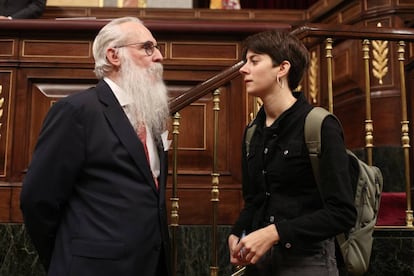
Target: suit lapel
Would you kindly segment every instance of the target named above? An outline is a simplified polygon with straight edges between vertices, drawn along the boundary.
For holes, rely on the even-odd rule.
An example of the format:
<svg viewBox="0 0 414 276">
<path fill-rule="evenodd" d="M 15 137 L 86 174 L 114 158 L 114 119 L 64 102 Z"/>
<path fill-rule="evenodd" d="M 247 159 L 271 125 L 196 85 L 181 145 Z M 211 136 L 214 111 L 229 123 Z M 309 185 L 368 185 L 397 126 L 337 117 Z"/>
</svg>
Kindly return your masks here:
<svg viewBox="0 0 414 276">
<path fill-rule="evenodd" d="M 104 81 L 100 81 L 97 86 L 98 96 L 101 101 L 106 107 L 104 110 L 104 114 L 108 120 L 109 123 L 121 142 L 129 153 L 139 169 L 145 176 L 147 183 L 150 183 L 155 192 L 156 190 L 155 185 L 151 170 L 146 158 L 145 152 L 143 146 L 130 122 L 110 88 Z"/>
</svg>

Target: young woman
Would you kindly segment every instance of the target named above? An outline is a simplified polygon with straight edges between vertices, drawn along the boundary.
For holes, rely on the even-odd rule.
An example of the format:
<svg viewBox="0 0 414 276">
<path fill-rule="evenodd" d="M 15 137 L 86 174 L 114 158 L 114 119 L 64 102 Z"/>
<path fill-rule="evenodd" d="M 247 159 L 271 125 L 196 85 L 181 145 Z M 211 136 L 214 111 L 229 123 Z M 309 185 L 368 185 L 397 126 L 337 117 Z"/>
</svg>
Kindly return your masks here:
<svg viewBox="0 0 414 276">
<path fill-rule="evenodd" d="M 353 196 L 349 166 L 341 128 L 335 119 L 328 117 L 322 124 L 322 146 L 320 160 L 320 190 L 315 182 L 304 136 L 304 126 L 305 118 L 312 108 L 301 92 L 293 92 L 300 82 L 309 64 L 309 53 L 303 44 L 295 37 L 287 33 L 272 31 L 267 31 L 250 36 L 246 39 L 243 55 L 245 62 L 240 71 L 244 78 L 245 87 L 248 94 L 259 98 L 264 102 L 254 121 L 247 126 L 245 131 L 256 124 L 256 128 L 250 142 L 249 149 L 243 144 L 242 152 L 243 194 L 245 205 L 228 239 L 231 263 L 235 265 L 247 265 L 247 275 L 279 275 L 284 276 L 329 275 L 338 275 L 334 238 L 337 234 L 349 230 L 355 223 L 356 211 L 353 205 Z"/>
</svg>

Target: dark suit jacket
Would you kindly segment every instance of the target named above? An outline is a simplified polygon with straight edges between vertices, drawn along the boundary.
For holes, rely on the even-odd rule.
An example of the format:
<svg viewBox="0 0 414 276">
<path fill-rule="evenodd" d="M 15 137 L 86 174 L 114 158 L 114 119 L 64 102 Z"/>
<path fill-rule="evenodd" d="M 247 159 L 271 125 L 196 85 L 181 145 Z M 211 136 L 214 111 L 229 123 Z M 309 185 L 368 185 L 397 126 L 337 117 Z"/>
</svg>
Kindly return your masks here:
<svg viewBox="0 0 414 276">
<path fill-rule="evenodd" d="M 167 168 L 167 152 L 160 148 L 159 152 L 161 168 L 161 174 L 159 178 L 159 192 L 155 187 L 154 180 L 141 143 L 122 108 L 109 87 L 104 81 L 100 81 L 96 87 L 62 99 L 52 106 L 44 122 L 21 192 L 21 205 L 27 230 L 44 264 L 48 270 L 48 275 L 104 276 L 127 275 L 154 276 L 157 268 L 159 258 L 162 254 L 166 256 L 165 266 L 169 268 L 169 237 L 165 204 L 165 191 Z"/>
<path fill-rule="evenodd" d="M 10 16 L 14 19 L 24 19 L 37 18 L 42 15 L 46 5 L 46 0 L 0 0 L 0 15 L 6 16 Z"/>
</svg>

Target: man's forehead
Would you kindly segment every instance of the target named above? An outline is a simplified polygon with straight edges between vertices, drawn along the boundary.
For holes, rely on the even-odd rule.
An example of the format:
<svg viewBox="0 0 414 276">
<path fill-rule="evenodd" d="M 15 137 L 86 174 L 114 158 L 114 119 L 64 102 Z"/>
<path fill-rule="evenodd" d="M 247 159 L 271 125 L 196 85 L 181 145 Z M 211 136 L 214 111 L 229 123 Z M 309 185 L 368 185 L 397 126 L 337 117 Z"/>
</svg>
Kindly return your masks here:
<svg viewBox="0 0 414 276">
<path fill-rule="evenodd" d="M 147 41 L 153 41 L 154 39 L 150 31 L 142 24 L 138 22 L 125 22 L 120 26 L 123 30 L 131 34 L 132 35 L 139 37 L 140 40 Z"/>
</svg>

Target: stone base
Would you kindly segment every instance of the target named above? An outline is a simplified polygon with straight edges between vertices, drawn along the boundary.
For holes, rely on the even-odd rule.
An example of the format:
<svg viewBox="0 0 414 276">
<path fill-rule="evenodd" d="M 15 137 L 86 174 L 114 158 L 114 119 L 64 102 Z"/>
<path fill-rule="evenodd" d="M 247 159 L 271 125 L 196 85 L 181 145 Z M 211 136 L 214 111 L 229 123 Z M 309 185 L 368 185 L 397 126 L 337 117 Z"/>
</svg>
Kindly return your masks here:
<svg viewBox="0 0 414 276">
<path fill-rule="evenodd" d="M 381 228 L 374 231 L 374 239 L 373 250 L 371 258 L 370 269 L 364 276 L 369 276 L 414 275 L 414 229 L 396 228 Z M 44 276 L 45 272 L 40 264 L 36 253 L 25 231 L 24 225 L 20 224 L 0 224 L 0 275 L 9 276 Z M 203 276 L 210 275 L 211 257 L 211 226 L 182 225 L 177 230 L 177 276 Z M 217 238 L 219 241 L 217 246 L 218 248 L 219 275 L 227 276 L 231 275 L 233 268 L 229 263 L 229 256 L 227 246 L 227 237 L 230 230 L 230 226 L 219 226 Z"/>
</svg>

